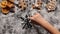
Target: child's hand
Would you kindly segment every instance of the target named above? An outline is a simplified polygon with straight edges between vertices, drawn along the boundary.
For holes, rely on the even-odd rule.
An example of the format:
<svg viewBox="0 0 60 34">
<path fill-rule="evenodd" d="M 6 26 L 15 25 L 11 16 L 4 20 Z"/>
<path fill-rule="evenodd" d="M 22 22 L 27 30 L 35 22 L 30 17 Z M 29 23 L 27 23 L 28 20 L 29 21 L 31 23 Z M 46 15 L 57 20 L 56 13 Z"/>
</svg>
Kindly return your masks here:
<svg viewBox="0 0 60 34">
<path fill-rule="evenodd" d="M 37 21 L 38 19 L 42 20 L 40 19 L 43 18 L 39 13 L 34 13 L 36 14 L 31 17 L 28 18 L 32 20 L 34 21 Z"/>
</svg>

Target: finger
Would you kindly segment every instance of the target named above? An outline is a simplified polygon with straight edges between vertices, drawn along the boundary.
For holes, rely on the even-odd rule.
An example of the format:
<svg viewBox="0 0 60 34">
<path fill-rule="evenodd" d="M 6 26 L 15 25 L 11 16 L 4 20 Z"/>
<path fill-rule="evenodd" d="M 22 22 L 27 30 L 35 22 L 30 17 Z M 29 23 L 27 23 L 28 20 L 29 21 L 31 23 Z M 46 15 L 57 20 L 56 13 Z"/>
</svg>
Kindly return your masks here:
<svg viewBox="0 0 60 34">
<path fill-rule="evenodd" d="M 34 20 L 34 18 L 32 17 L 28 17 L 29 19 Z"/>
<path fill-rule="evenodd" d="M 40 13 L 34 13 L 34 15 L 38 15 Z"/>
</svg>

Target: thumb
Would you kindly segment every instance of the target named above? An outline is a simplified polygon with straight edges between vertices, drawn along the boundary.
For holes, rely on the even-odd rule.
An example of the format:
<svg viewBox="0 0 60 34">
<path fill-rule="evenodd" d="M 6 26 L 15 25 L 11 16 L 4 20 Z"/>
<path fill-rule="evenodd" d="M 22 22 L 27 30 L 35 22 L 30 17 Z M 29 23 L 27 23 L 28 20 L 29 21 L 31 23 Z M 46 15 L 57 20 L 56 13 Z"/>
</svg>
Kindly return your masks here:
<svg viewBox="0 0 60 34">
<path fill-rule="evenodd" d="M 29 19 L 34 20 L 34 18 L 32 17 L 28 17 Z"/>
</svg>

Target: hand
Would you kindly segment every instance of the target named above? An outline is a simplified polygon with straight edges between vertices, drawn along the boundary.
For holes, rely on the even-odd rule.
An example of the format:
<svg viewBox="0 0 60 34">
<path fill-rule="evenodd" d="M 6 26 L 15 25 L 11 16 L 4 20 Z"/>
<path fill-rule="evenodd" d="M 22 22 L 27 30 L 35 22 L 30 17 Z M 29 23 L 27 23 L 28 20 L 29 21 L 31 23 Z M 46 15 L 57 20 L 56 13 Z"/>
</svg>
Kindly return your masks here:
<svg viewBox="0 0 60 34">
<path fill-rule="evenodd" d="M 28 18 L 32 20 L 35 21 L 39 19 L 42 19 L 43 17 L 38 13 L 34 13 L 36 14 L 31 17 Z"/>
<path fill-rule="evenodd" d="M 43 22 L 43 17 L 38 13 L 36 13 L 31 17 L 28 18 L 32 20 L 32 23 L 37 24 L 35 25 L 40 25 L 38 21 L 42 22 L 41 21 Z"/>
</svg>

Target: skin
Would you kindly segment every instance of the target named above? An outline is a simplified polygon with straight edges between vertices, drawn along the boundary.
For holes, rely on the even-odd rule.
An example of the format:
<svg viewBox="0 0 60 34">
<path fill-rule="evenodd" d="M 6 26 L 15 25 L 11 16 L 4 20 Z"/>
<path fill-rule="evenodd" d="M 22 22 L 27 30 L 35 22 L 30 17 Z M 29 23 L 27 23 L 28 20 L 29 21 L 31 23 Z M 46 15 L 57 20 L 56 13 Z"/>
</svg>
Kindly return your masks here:
<svg viewBox="0 0 60 34">
<path fill-rule="evenodd" d="M 38 13 L 34 13 L 36 14 L 31 17 L 28 18 L 34 21 L 45 28 L 46 29 L 52 34 L 60 34 L 60 32 L 58 31 L 59 30 L 54 27 L 47 21 Z"/>
</svg>

